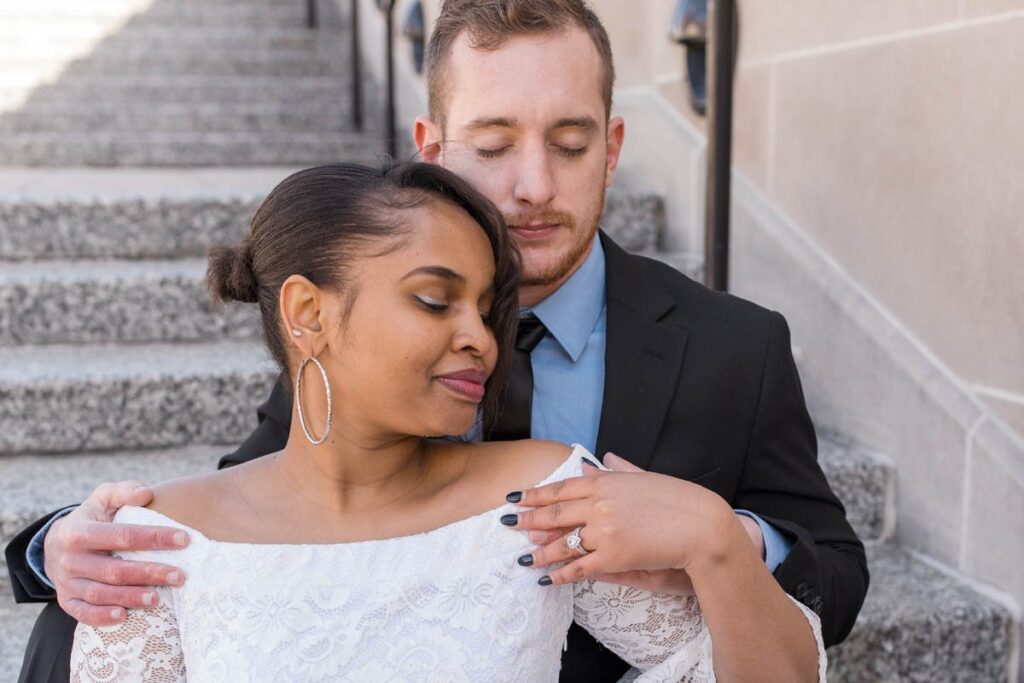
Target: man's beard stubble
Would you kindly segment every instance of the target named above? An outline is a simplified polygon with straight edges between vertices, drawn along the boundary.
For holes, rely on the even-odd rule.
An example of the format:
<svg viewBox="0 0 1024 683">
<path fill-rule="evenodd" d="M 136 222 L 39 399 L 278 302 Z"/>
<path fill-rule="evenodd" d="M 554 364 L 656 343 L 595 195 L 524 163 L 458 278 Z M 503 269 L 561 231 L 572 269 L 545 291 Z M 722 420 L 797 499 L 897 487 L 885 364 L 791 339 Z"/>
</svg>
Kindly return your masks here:
<svg viewBox="0 0 1024 683">
<path fill-rule="evenodd" d="M 560 256 L 556 262 L 542 271 L 528 274 L 524 272 L 520 282 L 522 286 L 539 286 L 550 285 L 563 279 L 579 264 L 591 245 L 594 237 L 598 230 L 603 212 L 606 189 L 602 186 L 598 202 L 592 214 L 579 225 L 573 215 L 567 212 L 547 211 L 536 214 L 518 214 L 514 216 L 506 216 L 506 224 L 511 225 L 523 225 L 539 219 L 545 223 L 558 223 L 576 238 L 569 250 Z"/>
</svg>

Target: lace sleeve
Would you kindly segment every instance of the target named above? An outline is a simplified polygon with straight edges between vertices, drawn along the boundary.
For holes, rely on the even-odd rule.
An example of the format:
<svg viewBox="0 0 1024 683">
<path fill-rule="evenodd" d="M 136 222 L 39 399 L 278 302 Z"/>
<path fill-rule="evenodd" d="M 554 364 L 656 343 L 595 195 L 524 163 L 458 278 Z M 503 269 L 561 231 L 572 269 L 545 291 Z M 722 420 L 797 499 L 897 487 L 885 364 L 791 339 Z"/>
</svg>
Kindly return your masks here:
<svg viewBox="0 0 1024 683">
<path fill-rule="evenodd" d="M 636 669 L 623 680 L 650 681 L 679 681 L 687 683 L 709 683 L 715 681 L 711 639 L 703 620 L 696 598 L 658 594 L 627 586 L 585 580 L 574 585 L 574 617 L 576 622 L 617 655 Z M 819 619 L 816 615 L 794 599 L 813 630 L 819 657 L 819 681 L 825 682 L 826 660 Z"/>
<path fill-rule="evenodd" d="M 129 610 L 125 621 L 118 625 L 106 627 L 92 627 L 80 623 L 76 628 L 71 659 L 71 683 L 106 683 L 112 681 L 127 681 L 151 683 L 185 683 L 186 679 L 182 649 L 170 591 L 165 588 L 156 588 L 161 601 L 156 608 L 145 610 Z"/>
</svg>

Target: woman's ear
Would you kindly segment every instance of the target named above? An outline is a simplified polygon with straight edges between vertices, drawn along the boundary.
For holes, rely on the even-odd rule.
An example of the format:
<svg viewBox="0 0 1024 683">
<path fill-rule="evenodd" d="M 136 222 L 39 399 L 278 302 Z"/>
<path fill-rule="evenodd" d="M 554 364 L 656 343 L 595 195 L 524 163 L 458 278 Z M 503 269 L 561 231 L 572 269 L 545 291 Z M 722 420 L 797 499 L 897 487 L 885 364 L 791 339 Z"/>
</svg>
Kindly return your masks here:
<svg viewBox="0 0 1024 683">
<path fill-rule="evenodd" d="M 279 298 L 279 309 L 288 339 L 294 347 L 298 349 L 303 357 L 318 356 L 326 344 L 323 333 L 324 327 L 322 320 L 323 302 L 321 290 L 308 279 L 299 275 L 292 275 L 282 285 Z"/>
</svg>

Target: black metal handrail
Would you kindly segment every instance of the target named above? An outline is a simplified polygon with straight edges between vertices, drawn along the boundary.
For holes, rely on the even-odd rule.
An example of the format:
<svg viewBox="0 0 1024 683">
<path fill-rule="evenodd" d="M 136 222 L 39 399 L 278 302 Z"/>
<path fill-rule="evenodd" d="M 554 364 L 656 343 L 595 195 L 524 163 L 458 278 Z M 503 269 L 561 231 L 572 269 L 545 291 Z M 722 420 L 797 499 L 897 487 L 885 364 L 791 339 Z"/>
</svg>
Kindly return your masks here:
<svg viewBox="0 0 1024 683">
<path fill-rule="evenodd" d="M 705 221 L 705 284 L 714 289 L 727 292 L 728 284 L 730 221 L 733 76 L 735 59 L 736 9 L 735 0 L 709 0 L 710 39 L 709 43 L 708 108 L 707 171 Z"/>
</svg>

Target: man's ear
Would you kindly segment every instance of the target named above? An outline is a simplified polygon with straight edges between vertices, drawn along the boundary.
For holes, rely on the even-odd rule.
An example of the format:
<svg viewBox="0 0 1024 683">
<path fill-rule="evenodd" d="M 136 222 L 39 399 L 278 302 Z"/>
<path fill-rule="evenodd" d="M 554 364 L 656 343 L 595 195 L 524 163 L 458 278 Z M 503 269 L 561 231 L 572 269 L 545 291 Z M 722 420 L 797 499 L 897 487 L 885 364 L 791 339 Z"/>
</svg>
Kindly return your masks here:
<svg viewBox="0 0 1024 683">
<path fill-rule="evenodd" d="M 606 175 L 606 187 L 609 187 L 612 183 L 619 160 L 624 141 L 625 129 L 624 121 L 622 117 L 614 117 L 609 120 L 607 138 Z"/>
<path fill-rule="evenodd" d="M 440 128 L 434 121 L 427 117 L 420 116 L 416 118 L 414 125 L 414 140 L 419 152 L 420 159 L 425 162 L 435 164 L 442 164 L 442 158 L 441 143 L 442 137 Z"/>
</svg>

